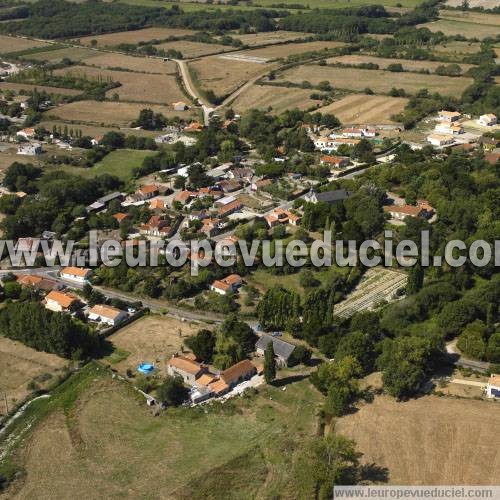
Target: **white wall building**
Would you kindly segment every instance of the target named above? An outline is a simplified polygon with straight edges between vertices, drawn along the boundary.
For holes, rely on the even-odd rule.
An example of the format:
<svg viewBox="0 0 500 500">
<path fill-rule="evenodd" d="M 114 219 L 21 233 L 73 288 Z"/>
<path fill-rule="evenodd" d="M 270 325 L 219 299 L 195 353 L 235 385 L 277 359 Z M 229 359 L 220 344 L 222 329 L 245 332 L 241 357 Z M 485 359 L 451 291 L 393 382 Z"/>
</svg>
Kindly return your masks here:
<svg viewBox="0 0 500 500">
<path fill-rule="evenodd" d="M 89 320 L 96 321 L 110 325 L 110 326 L 114 326 L 125 320 L 127 317 L 127 313 L 121 310 L 110 306 L 100 305 L 94 305 L 90 310 L 88 316 Z"/>
<path fill-rule="evenodd" d="M 69 281 L 72 281 L 76 283 L 82 284 L 86 284 L 92 274 L 92 270 L 90 269 L 74 267 L 67 267 L 62 269 L 60 273 L 60 277 Z"/>
</svg>

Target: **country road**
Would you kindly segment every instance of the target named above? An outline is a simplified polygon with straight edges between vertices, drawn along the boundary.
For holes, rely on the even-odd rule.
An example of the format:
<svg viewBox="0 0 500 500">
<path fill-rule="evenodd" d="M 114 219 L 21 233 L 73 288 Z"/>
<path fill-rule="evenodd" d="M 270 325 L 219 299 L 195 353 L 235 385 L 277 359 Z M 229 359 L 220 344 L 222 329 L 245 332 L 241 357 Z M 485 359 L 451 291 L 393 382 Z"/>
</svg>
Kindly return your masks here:
<svg viewBox="0 0 500 500">
<path fill-rule="evenodd" d="M 456 345 L 458 339 L 454 339 L 454 340 L 446 344 L 446 350 L 449 356 L 454 358 L 454 363 L 459 366 L 473 370 L 481 372 L 487 372 L 490 367 L 490 363 L 481 361 L 473 360 L 465 357 L 458 349 Z"/>
</svg>

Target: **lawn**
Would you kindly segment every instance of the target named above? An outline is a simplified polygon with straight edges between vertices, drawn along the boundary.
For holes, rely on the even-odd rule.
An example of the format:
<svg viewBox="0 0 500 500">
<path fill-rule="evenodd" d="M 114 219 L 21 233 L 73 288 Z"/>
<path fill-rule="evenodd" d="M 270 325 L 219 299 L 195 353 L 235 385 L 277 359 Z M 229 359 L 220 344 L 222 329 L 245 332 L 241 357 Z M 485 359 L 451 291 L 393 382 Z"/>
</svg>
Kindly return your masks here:
<svg viewBox="0 0 500 500">
<path fill-rule="evenodd" d="M 273 387 L 260 389 L 258 395 L 236 399 L 223 405 L 212 405 L 199 409 L 172 409 L 158 417 L 151 416 L 143 398 L 126 383 L 113 379 L 109 371 L 95 364 L 89 364 L 52 393 L 52 397 L 33 404 L 24 416 L 16 422 L 9 437 L 9 462 L 25 469 L 27 473 L 10 494 L 8 498 L 40 498 L 40 494 L 53 498 L 217 498 L 231 499 L 252 498 L 295 497 L 299 488 L 307 489 L 309 485 L 299 484 L 294 469 L 305 445 L 315 435 L 317 428 L 316 411 L 322 396 L 305 380 L 285 382 L 286 391 Z M 15 446 L 21 444 L 16 453 L 12 454 Z M 32 422 L 31 429 L 26 426 L 27 422 Z"/>
<path fill-rule="evenodd" d="M 132 172 L 133 168 L 141 165 L 145 157 L 155 153 L 152 151 L 146 151 L 122 149 L 111 152 L 100 162 L 90 168 L 71 167 L 70 172 L 74 173 L 86 178 L 92 178 L 98 175 L 104 174 L 108 174 L 116 176 L 125 181 L 132 179 Z"/>
</svg>

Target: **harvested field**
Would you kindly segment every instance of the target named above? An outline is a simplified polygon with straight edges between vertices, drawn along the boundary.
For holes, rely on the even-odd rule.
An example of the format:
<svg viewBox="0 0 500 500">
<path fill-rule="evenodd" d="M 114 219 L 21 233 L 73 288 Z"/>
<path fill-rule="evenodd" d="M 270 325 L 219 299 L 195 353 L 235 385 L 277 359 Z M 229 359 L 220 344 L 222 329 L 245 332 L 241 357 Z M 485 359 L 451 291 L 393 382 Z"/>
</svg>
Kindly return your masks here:
<svg viewBox="0 0 500 500">
<path fill-rule="evenodd" d="M 335 305 L 334 314 L 343 317 L 348 317 L 355 313 L 360 311 L 374 309 L 381 301 L 390 301 L 394 299 L 394 294 L 397 290 L 406 286 L 407 278 L 406 274 L 379 267 L 369 269 L 365 274 L 355 289 L 341 302 Z"/>
<path fill-rule="evenodd" d="M 199 330 L 203 328 L 213 329 L 207 324 L 191 322 L 183 322 L 172 317 L 156 315 L 148 315 L 126 326 L 107 338 L 118 350 L 130 353 L 126 359 L 112 365 L 124 373 L 129 368 L 134 371 L 141 362 L 148 361 L 154 363 L 163 373 L 166 369 L 166 363 L 174 353 L 182 351 L 182 346 L 185 338 L 195 334 Z"/>
<path fill-rule="evenodd" d="M 420 25 L 417 27 L 425 27 L 434 32 L 440 31 L 448 36 L 457 35 L 461 35 L 468 38 L 474 38 L 483 39 L 489 37 L 494 37 L 499 33 L 500 27 L 500 15 L 473 12 L 451 11 L 440 11 L 440 19 L 436 21 L 431 22 Z"/>
<path fill-rule="evenodd" d="M 268 59 L 272 59 L 285 58 L 291 55 L 315 51 L 320 51 L 326 49 L 338 48 L 346 45 L 345 43 L 333 41 L 312 41 L 314 42 L 292 43 L 271 46 L 245 51 L 240 53 L 246 55 L 260 57 Z"/>
<path fill-rule="evenodd" d="M 327 59 L 327 64 L 333 64 L 338 63 L 352 65 L 359 65 L 365 63 L 370 63 L 377 64 L 381 69 L 385 69 L 392 64 L 401 64 L 404 70 L 409 71 L 429 70 L 430 72 L 434 72 L 437 67 L 449 64 L 436 61 L 418 61 L 402 59 L 383 58 L 379 57 L 352 54 L 352 55 L 339 56 Z M 460 65 L 463 74 L 474 65 L 462 63 Z"/>
<path fill-rule="evenodd" d="M 31 391 L 27 389 L 27 384 L 43 374 L 50 374 L 43 377 L 45 381 L 40 380 L 36 383 L 41 387 L 45 387 L 53 378 L 57 373 L 61 373 L 63 368 L 68 365 L 68 361 L 55 355 L 41 352 L 35 350 L 26 346 L 19 342 L 15 342 L 0 335 L 0 372 L 2 375 L 0 378 L 0 393 L 2 393 L 2 397 L 0 405 L 0 416 L 6 414 L 6 410 L 3 398 L 3 393 L 5 393 L 10 408 L 25 399 Z"/>
<path fill-rule="evenodd" d="M 493 402 L 451 399 L 428 396 L 400 403 L 386 396 L 377 396 L 372 404 L 361 405 L 359 411 L 336 420 L 335 430 L 355 440 L 359 450 L 364 454 L 362 462 L 388 468 L 388 482 L 392 484 L 461 485 L 465 484 L 486 485 L 498 484 L 498 471 L 500 467 L 500 436 L 490 431 L 500 425 L 500 415 L 499 406 Z"/>
<path fill-rule="evenodd" d="M 320 101 L 315 101 L 309 98 L 311 92 L 310 90 L 294 88 L 278 88 L 271 86 L 254 84 L 237 97 L 236 100 L 231 103 L 231 107 L 239 113 L 241 113 L 251 108 L 256 108 L 264 110 L 272 108 L 272 112 L 278 114 L 288 109 L 297 108 L 303 110 L 318 105 Z"/>
<path fill-rule="evenodd" d="M 0 53 L 5 54 L 9 53 L 22 51 L 34 48 L 49 46 L 45 42 L 30 40 L 22 38 L 10 37 L 11 36 L 0 35 Z"/>
<path fill-rule="evenodd" d="M 63 105 L 49 111 L 44 114 L 47 119 L 53 117 L 67 122 L 88 124 L 100 126 L 128 127 L 132 121 L 138 117 L 140 110 L 144 109 L 144 104 L 136 103 L 84 101 L 80 101 Z M 147 107 L 168 117 L 177 116 L 188 117 L 197 115 L 193 110 L 182 112 L 174 111 L 169 107 L 157 105 L 147 106 Z"/>
<path fill-rule="evenodd" d="M 220 53 L 227 51 L 234 50 L 234 47 L 228 45 L 204 43 L 189 41 L 180 41 L 166 42 L 155 46 L 166 51 L 170 49 L 180 51 L 185 59 L 194 58 L 210 54 Z"/>
<path fill-rule="evenodd" d="M 175 62 L 171 61 L 161 61 L 163 60 L 144 57 L 137 57 L 123 54 L 107 53 L 98 53 L 97 57 L 92 58 L 92 60 L 86 62 L 86 64 L 103 68 L 121 68 L 129 71 L 162 74 L 177 74 L 177 66 Z"/>
<path fill-rule="evenodd" d="M 469 0 L 469 4 L 470 8 L 481 7 L 485 9 L 491 9 L 500 6 L 500 0 Z M 459 7 L 463 5 L 463 0 L 447 0 L 445 5 L 452 7 Z"/>
<path fill-rule="evenodd" d="M 82 91 L 74 89 L 69 89 L 56 87 L 44 86 L 35 85 L 22 83 L 0 82 L 0 91 L 11 90 L 16 92 L 20 92 L 24 91 L 26 92 L 34 90 L 35 88 L 41 91 L 46 91 L 47 93 L 56 94 L 64 96 L 69 96 L 78 95 L 82 93 Z"/>
<path fill-rule="evenodd" d="M 145 42 L 155 40 L 164 40 L 171 36 L 183 36 L 195 33 L 191 30 L 172 28 L 162 28 L 156 27 L 154 28 L 147 28 L 136 30 L 126 31 L 93 36 L 88 36 L 79 38 L 80 43 L 84 45 L 91 45 L 92 40 L 97 40 L 97 46 L 100 47 L 117 45 L 123 43 L 136 44 L 140 42 Z"/>
<path fill-rule="evenodd" d="M 42 52 L 38 52 L 34 54 L 30 54 L 21 57 L 26 59 L 40 61 L 47 61 L 53 63 L 59 62 L 66 58 L 75 61 L 86 61 L 99 55 L 99 52 L 83 48 L 75 47 L 65 47 L 57 50 L 49 50 Z"/>
<path fill-rule="evenodd" d="M 342 123 L 346 124 L 370 124 L 374 125 L 379 124 L 393 124 L 394 122 L 390 119 L 391 115 L 400 113 L 404 108 L 409 99 L 384 96 L 379 96 L 359 94 L 352 94 L 319 109 L 320 112 L 327 113 L 331 113 L 337 116 Z"/>
<path fill-rule="evenodd" d="M 360 90 L 361 91 L 369 87 L 374 93 L 387 93 L 393 88 L 403 88 L 408 94 L 413 94 L 423 88 L 427 88 L 430 93 L 439 92 L 443 94 L 456 96 L 474 81 L 470 78 L 462 77 L 449 77 L 436 75 L 412 74 L 410 78 L 406 73 L 394 73 L 381 70 L 370 70 L 351 68 L 339 68 L 315 65 L 302 65 L 290 69 L 278 75 L 276 81 L 286 81 L 296 83 L 307 81 L 315 85 L 322 81 L 329 81 L 334 88 Z"/>
<path fill-rule="evenodd" d="M 251 79 L 256 78 L 264 74 L 274 67 L 269 64 L 265 64 L 253 63 L 249 61 L 239 61 L 233 60 L 229 62 L 221 56 L 210 56 L 199 60 L 188 63 L 188 67 L 191 71 L 195 85 L 200 86 L 204 89 L 214 91 L 216 95 L 224 95 L 233 91 Z"/>
<path fill-rule="evenodd" d="M 279 43 L 305 38 L 311 36 L 311 34 L 299 32 L 277 31 L 272 32 L 265 32 L 253 34 L 231 34 L 232 38 L 241 40 L 243 44 L 252 47 L 263 45 Z"/>
<path fill-rule="evenodd" d="M 105 81 L 108 79 L 122 83 L 121 87 L 114 88 L 107 92 L 107 97 L 117 93 L 121 100 L 128 101 L 156 103 L 170 103 L 181 100 L 185 100 L 185 97 L 177 84 L 175 77 L 170 75 L 147 75 L 146 78 L 143 74 L 126 71 L 118 71 L 82 66 L 76 66 L 57 70 L 56 69 L 55 74 L 65 74 L 82 75 L 89 79 L 96 79 L 101 78 Z"/>
<path fill-rule="evenodd" d="M 133 135 L 141 137 L 156 137 L 160 132 L 124 127 L 104 127 L 80 124 L 74 127 L 82 131 L 82 135 L 92 137 L 101 136 L 110 131 L 119 131 L 127 135 Z M 65 122 L 59 121 L 45 120 L 40 123 L 40 127 L 45 127 L 47 130 L 52 131 L 54 125 L 64 127 Z"/>
</svg>

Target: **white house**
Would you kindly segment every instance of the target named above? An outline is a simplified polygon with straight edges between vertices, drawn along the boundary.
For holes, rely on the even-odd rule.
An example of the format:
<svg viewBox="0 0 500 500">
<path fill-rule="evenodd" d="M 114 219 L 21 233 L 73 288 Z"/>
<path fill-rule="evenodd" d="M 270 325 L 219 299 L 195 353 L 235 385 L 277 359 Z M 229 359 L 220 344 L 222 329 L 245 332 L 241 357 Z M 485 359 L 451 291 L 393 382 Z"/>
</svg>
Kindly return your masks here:
<svg viewBox="0 0 500 500">
<path fill-rule="evenodd" d="M 188 106 L 185 102 L 180 101 L 178 102 L 171 103 L 175 111 L 184 111 L 190 108 Z"/>
<path fill-rule="evenodd" d="M 478 120 L 478 124 L 479 124 L 483 126 L 493 126 L 497 124 L 497 119 L 496 115 L 492 114 L 484 114 L 486 115 L 481 115 L 479 119 Z"/>
<path fill-rule="evenodd" d="M 76 283 L 82 284 L 86 284 L 92 274 L 92 270 L 90 269 L 74 267 L 66 267 L 60 271 L 60 277 L 69 281 L 72 281 Z"/>
<path fill-rule="evenodd" d="M 215 280 L 210 286 L 210 290 L 220 294 L 221 295 L 225 295 L 230 292 L 237 292 L 238 288 L 242 285 L 242 278 L 237 274 L 232 274 L 221 280 Z"/>
<path fill-rule="evenodd" d="M 34 128 L 26 128 L 21 130 L 16 133 L 16 136 L 20 137 L 26 140 L 27 140 L 31 139 L 35 137 L 35 132 Z"/>
<path fill-rule="evenodd" d="M 438 134 L 452 135 L 456 135 L 464 133 L 464 131 L 461 125 L 453 123 L 445 122 L 443 122 L 436 125 L 435 130 Z"/>
<path fill-rule="evenodd" d="M 127 318 L 127 313 L 121 310 L 110 306 L 100 305 L 95 305 L 89 310 L 89 314 L 88 316 L 89 320 L 102 322 L 107 324 L 111 326 L 115 326 Z"/>
<path fill-rule="evenodd" d="M 500 375 L 496 374 L 492 374 L 489 379 L 486 388 L 486 393 L 487 397 L 492 398 L 500 398 Z"/>
</svg>

